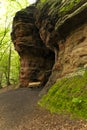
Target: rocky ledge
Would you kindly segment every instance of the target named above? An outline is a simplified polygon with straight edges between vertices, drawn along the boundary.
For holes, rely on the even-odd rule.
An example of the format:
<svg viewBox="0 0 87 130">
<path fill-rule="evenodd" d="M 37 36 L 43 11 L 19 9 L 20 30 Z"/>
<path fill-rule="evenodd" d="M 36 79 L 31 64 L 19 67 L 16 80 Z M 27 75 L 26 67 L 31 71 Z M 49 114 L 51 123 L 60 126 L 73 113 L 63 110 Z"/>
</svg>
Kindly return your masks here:
<svg viewBox="0 0 87 130">
<path fill-rule="evenodd" d="M 28 87 L 29 83 L 36 82 L 40 82 L 40 86 L 45 86 L 45 90 L 49 88 L 58 78 L 65 76 L 65 75 L 73 72 L 79 68 L 84 67 L 86 66 L 87 62 L 87 0 L 51 0 L 53 1 L 48 0 L 44 0 L 44 2 L 39 0 L 34 4 L 27 7 L 17 12 L 13 20 L 13 24 L 11 36 L 15 47 L 20 56 L 20 61 L 21 65 L 20 70 L 20 86 L 24 87 Z"/>
</svg>

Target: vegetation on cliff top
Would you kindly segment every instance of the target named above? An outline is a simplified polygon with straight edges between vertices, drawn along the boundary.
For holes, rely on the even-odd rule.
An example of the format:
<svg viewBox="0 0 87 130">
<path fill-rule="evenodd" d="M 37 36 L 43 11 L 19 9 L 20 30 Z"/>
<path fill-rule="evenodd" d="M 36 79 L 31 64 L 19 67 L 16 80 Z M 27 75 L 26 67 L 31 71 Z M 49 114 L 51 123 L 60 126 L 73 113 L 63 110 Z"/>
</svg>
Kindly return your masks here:
<svg viewBox="0 0 87 130">
<path fill-rule="evenodd" d="M 65 20 L 69 18 L 70 14 L 72 18 L 75 14 L 76 16 L 76 11 L 77 9 L 77 14 L 82 10 L 86 8 L 87 6 L 87 2 L 84 0 L 51 0 L 53 1 L 47 0 L 40 0 L 37 5 L 37 8 L 39 8 L 41 16 L 43 15 L 41 14 L 47 15 L 52 19 L 56 18 L 55 19 L 55 27 L 54 27 L 56 31 L 58 29 L 60 25 L 62 25 Z M 46 13 L 46 14 L 44 13 L 45 11 Z M 71 15 L 72 14 L 74 15 Z"/>
<path fill-rule="evenodd" d="M 39 101 L 39 105 L 46 108 L 47 109 L 54 113 L 71 113 L 72 115 L 87 119 L 87 113 L 86 115 L 87 107 L 87 70 L 85 71 L 83 71 L 85 72 L 81 74 L 83 75 L 76 74 L 78 75 L 74 75 L 70 77 L 66 77 L 59 80 L 51 87 L 47 94 L 43 96 L 41 100 Z"/>
<path fill-rule="evenodd" d="M 56 13 L 60 14 L 65 13 L 69 11 L 74 7 L 80 2 L 82 1 L 80 0 L 65 0 L 67 1 L 63 0 L 51 0 L 53 1 L 47 0 L 40 0 L 39 4 L 38 2 L 39 7 L 41 7 L 41 10 L 43 8 L 45 4 L 48 4 L 49 6 L 49 14 L 54 13 L 55 13 L 56 10 Z"/>
</svg>

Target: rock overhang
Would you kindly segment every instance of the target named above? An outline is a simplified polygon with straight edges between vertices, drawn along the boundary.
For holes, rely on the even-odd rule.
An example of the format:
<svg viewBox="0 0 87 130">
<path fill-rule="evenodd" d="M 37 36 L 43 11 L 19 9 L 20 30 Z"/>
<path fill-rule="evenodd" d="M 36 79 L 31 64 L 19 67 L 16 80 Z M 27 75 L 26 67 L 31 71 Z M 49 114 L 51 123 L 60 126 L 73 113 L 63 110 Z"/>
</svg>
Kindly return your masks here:
<svg viewBox="0 0 87 130">
<path fill-rule="evenodd" d="M 50 74 L 51 74 L 52 70 L 55 70 L 56 66 L 59 71 L 63 68 L 62 67 L 59 63 L 58 65 L 59 59 L 59 52 L 61 48 L 65 48 L 64 45 L 64 41 L 66 41 L 66 37 L 73 31 L 78 28 L 83 24 L 87 22 L 87 4 L 86 0 L 78 0 L 78 3 L 76 0 L 68 1 L 70 0 L 63 1 L 59 1 L 55 0 L 49 3 L 49 0 L 45 1 L 40 7 L 41 2 L 37 2 L 37 4 L 31 5 L 28 7 L 16 13 L 15 17 L 14 18 L 13 23 L 12 40 L 14 44 L 16 49 L 21 57 L 21 62 L 22 70 L 20 70 L 20 74 L 21 84 L 26 87 L 29 82 L 37 81 L 41 81 L 45 86 L 45 84 L 49 78 Z M 72 7 L 70 2 L 74 4 Z M 68 10 L 67 6 L 68 8 L 70 4 L 70 8 Z M 30 72 L 27 74 L 23 74 L 27 72 Z M 28 69 L 30 68 L 35 68 L 33 69 Z M 60 41 L 62 41 L 62 45 L 61 43 Z M 45 72 L 49 72 L 48 74 Z M 26 82 L 26 83 L 23 82 L 27 81 Z"/>
</svg>

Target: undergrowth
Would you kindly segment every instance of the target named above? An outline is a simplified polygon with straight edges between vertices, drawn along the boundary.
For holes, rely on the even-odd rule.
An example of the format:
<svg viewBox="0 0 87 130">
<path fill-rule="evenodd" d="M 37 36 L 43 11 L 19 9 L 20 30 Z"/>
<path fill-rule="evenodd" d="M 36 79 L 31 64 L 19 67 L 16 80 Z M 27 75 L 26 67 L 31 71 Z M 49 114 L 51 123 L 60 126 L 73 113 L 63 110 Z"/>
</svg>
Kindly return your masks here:
<svg viewBox="0 0 87 130">
<path fill-rule="evenodd" d="M 46 108 L 47 109 L 51 111 L 49 112 L 56 113 L 71 113 L 71 115 L 87 119 L 87 113 L 86 115 L 87 109 L 87 70 L 86 70 L 83 75 L 75 75 L 70 77 L 66 77 L 59 80 L 51 87 L 46 96 L 45 94 L 39 102 L 39 105 Z"/>
</svg>

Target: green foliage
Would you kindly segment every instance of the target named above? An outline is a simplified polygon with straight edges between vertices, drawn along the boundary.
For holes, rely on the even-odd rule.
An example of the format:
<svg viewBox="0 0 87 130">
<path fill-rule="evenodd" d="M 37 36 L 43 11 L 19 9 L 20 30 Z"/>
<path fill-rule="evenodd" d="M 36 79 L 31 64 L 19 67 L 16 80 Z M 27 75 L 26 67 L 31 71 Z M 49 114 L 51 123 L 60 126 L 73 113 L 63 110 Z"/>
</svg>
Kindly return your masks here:
<svg viewBox="0 0 87 130">
<path fill-rule="evenodd" d="M 87 119 L 87 113 L 86 115 L 87 107 L 87 70 L 84 71 L 86 72 L 82 75 L 74 75 L 70 77 L 63 78 L 57 81 L 57 83 L 56 83 L 52 86 L 46 96 L 45 94 L 39 102 L 39 105 L 43 107 L 44 107 L 52 112 L 59 113 L 71 113 L 73 115 L 83 118 Z"/>
<path fill-rule="evenodd" d="M 59 12 L 63 12 L 61 13 L 66 12 L 67 12 L 71 10 L 74 6 L 78 4 L 81 0 L 70 0 L 68 4 L 67 2 L 66 5 L 61 7 L 59 10 Z"/>
<path fill-rule="evenodd" d="M 48 4 L 49 6 L 49 16 L 51 14 L 55 14 L 56 13 L 60 15 L 63 15 L 61 14 L 65 13 L 69 11 L 81 1 L 82 0 L 67 0 L 63 2 L 62 0 L 51 0 L 53 1 L 47 0 L 40 0 L 39 5 L 39 7 L 43 8 L 44 6 L 44 4 Z"/>
<path fill-rule="evenodd" d="M 0 20 L 0 89 L 2 86 L 6 86 L 7 84 L 8 77 L 9 77 L 9 81 L 12 84 L 17 84 L 19 80 L 19 70 L 20 66 L 19 61 L 19 57 L 18 55 L 14 50 L 13 44 L 11 42 L 10 33 L 11 31 L 13 18 L 16 12 L 21 9 L 26 7 L 29 3 L 28 0 L 21 0 L 23 1 L 19 0 L 0 0 L 0 17 L 1 15 Z M 10 57 L 10 69 L 8 69 L 9 67 L 9 55 Z M 8 70 L 10 74 L 10 76 L 8 76 Z M 11 56 L 10 53 L 10 46 L 11 48 Z"/>
<path fill-rule="evenodd" d="M 48 0 L 41 0 L 42 3 L 46 2 Z"/>
</svg>

